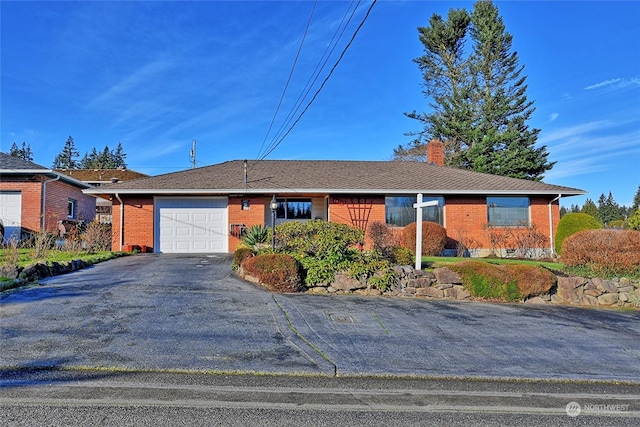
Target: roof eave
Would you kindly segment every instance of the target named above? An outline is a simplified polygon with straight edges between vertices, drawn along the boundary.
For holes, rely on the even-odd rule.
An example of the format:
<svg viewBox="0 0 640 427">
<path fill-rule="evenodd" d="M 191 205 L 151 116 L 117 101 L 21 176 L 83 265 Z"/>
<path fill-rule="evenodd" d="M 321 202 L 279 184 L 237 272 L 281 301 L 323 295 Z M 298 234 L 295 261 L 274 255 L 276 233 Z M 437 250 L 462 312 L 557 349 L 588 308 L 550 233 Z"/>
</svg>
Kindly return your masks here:
<svg viewBox="0 0 640 427">
<path fill-rule="evenodd" d="M 87 189 L 93 188 L 93 186 L 89 184 L 64 174 L 55 171 L 50 169 L 4 169 L 0 171 L 0 175 L 30 175 L 34 174 L 47 176 L 53 178 L 58 178 L 65 182 L 70 183 L 82 188 Z"/>
<path fill-rule="evenodd" d="M 488 189 L 476 190 L 453 190 L 431 189 L 310 189 L 298 188 L 284 189 L 280 188 L 274 189 L 247 189 L 243 188 L 231 189 L 122 189 L 113 188 L 93 187 L 82 191 L 86 194 L 137 194 L 144 195 L 177 194 L 193 195 L 202 194 L 284 194 L 300 193 L 305 194 L 369 194 L 374 195 L 386 194 L 416 194 L 421 193 L 443 195 L 543 195 L 556 196 L 560 195 L 563 197 L 589 194 L 585 191 L 575 189 L 523 190 L 492 190 Z"/>
</svg>

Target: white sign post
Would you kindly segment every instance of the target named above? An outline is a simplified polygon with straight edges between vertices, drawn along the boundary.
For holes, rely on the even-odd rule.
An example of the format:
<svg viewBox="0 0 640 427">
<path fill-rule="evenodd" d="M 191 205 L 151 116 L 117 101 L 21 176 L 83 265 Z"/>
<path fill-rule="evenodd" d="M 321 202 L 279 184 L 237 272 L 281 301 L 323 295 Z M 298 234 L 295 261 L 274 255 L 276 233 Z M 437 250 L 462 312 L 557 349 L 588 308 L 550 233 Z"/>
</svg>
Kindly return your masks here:
<svg viewBox="0 0 640 427">
<path fill-rule="evenodd" d="M 412 206 L 417 209 L 416 220 L 416 255 L 415 270 L 421 270 L 422 239 L 422 208 L 430 206 L 438 206 L 438 200 L 423 202 L 423 196 L 420 192 L 417 196 L 417 202 Z"/>
</svg>

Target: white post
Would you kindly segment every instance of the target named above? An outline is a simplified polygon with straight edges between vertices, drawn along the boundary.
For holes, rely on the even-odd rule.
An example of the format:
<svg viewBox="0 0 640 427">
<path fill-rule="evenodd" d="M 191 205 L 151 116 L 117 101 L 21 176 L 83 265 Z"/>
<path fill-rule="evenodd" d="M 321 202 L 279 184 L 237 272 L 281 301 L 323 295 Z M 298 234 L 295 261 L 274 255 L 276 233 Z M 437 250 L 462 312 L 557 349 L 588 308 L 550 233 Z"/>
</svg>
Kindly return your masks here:
<svg viewBox="0 0 640 427">
<path fill-rule="evenodd" d="M 417 196 L 417 202 L 412 206 L 417 209 L 416 218 L 416 257 L 415 270 L 421 270 L 422 239 L 422 208 L 429 206 L 438 206 L 438 200 L 423 202 L 423 196 L 420 192 Z"/>
<path fill-rule="evenodd" d="M 423 196 L 420 192 L 417 196 L 417 202 L 415 206 L 417 210 L 416 221 L 416 251 L 415 270 L 421 270 L 421 264 L 422 242 L 422 210 Z"/>
</svg>

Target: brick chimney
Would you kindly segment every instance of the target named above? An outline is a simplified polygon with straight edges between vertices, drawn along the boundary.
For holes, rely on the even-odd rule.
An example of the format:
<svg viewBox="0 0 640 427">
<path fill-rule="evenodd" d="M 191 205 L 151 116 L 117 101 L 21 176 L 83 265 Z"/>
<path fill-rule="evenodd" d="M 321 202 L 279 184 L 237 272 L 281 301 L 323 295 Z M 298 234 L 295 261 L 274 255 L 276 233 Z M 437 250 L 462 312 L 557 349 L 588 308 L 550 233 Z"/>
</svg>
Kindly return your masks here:
<svg viewBox="0 0 640 427">
<path fill-rule="evenodd" d="M 427 145 L 427 163 L 434 164 L 440 166 L 444 166 L 444 143 L 437 139 L 432 139 Z"/>
</svg>

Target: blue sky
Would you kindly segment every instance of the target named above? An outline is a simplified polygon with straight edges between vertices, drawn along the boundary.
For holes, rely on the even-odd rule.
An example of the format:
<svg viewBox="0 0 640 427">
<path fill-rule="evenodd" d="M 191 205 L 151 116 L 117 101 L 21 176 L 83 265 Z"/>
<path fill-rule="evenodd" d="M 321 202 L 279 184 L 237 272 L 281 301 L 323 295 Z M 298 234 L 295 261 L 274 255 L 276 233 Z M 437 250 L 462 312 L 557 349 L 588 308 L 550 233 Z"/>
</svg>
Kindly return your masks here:
<svg viewBox="0 0 640 427">
<path fill-rule="evenodd" d="M 296 114 L 289 116 L 324 55 L 352 2 L 318 1 L 291 79 L 270 133 L 268 133 L 315 3 L 311 1 L 200 1 L 18 2 L 0 1 L 1 42 L 1 150 L 7 152 L 13 142 L 30 144 L 35 162 L 49 167 L 70 134 L 81 153 L 122 143 L 129 168 L 152 175 L 191 168 L 189 154 L 192 138 L 197 140 L 197 166 L 202 166 L 235 159 L 258 159 L 282 132 L 287 116 L 296 119 L 330 71 L 372 2 L 361 2 L 337 43 L 324 68 Z M 528 79 L 528 97 L 537 107 L 529 126 L 542 129 L 538 143 L 547 145 L 554 168 L 545 175 L 545 182 L 583 189 L 590 195 L 563 199 L 565 207 L 611 191 L 617 203 L 631 205 L 640 180 L 640 1 L 496 1 Z M 411 60 L 423 54 L 416 27 L 426 25 L 433 12 L 445 15 L 450 8 L 473 8 L 473 2 L 380 0 L 322 90 L 298 123 L 267 159 L 329 159 L 390 160 L 394 148 L 411 140 L 404 133 L 421 129 L 419 123 L 404 116 L 404 112 L 429 108 L 422 92 L 420 71 Z"/>
</svg>

